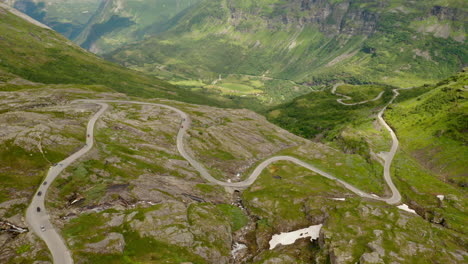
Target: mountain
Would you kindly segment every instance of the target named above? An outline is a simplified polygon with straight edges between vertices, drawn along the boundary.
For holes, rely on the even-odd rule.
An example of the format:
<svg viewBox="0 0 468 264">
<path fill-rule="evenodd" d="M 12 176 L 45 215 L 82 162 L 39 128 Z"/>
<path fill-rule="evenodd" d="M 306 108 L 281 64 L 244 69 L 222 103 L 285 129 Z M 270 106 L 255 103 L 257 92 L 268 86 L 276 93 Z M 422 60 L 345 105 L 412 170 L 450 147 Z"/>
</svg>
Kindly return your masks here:
<svg viewBox="0 0 468 264">
<path fill-rule="evenodd" d="M 35 19 L 49 26 L 58 32 L 70 39 L 75 38 L 83 29 L 87 24 L 89 20 L 96 11 L 99 6 L 99 0 L 2 0 L 7 4 L 17 9 Z"/>
<path fill-rule="evenodd" d="M 171 21 L 167 30 L 137 43 L 130 44 L 104 56 L 129 67 L 173 80 L 177 78 L 196 81 L 186 85 L 237 91 L 249 90 L 259 94 L 264 93 L 274 100 L 281 101 L 280 97 L 269 91 L 272 79 L 290 80 L 301 84 L 318 85 L 337 80 L 359 83 L 380 83 L 404 87 L 421 85 L 445 78 L 459 71 L 468 59 L 466 39 L 468 13 L 464 1 L 455 0 L 445 1 L 399 1 L 395 0 L 375 1 L 360 0 L 356 1 L 306 0 L 281 1 L 225 0 L 211 0 L 198 3 Z M 283 93 L 298 91 L 296 95 L 306 92 L 298 85 L 290 85 Z M 216 83 L 226 78 L 228 85 Z"/>
<path fill-rule="evenodd" d="M 205 96 L 177 87 L 154 77 L 130 70 L 105 60 L 81 48 L 54 31 L 34 20 L 28 19 L 43 27 L 35 26 L 22 18 L 7 11 L 9 7 L 0 3 L 0 7 L 2 22 L 0 26 L 0 44 L 2 48 L 0 55 L 0 69 L 30 81 L 48 84 L 70 84 L 103 85 L 115 90 L 136 96 L 176 98 L 192 102 L 211 104 L 222 104 Z"/>
<path fill-rule="evenodd" d="M 163 81 L 112 64 L 80 48 L 39 22 L 0 4 L 0 183 L 0 263 L 51 263 L 58 250 L 60 256 L 69 253 L 76 263 L 347 263 L 466 263 L 466 202 L 462 171 L 466 167 L 461 161 L 466 152 L 466 71 L 437 84 L 405 90 L 390 104 L 393 87 L 379 84 L 338 83 L 332 88 L 327 86 L 267 111 L 264 116 L 246 109 L 222 108 L 181 101 L 215 104 L 210 98 L 175 87 Z M 304 88 L 292 81 L 263 77 L 232 75 L 218 77 L 216 84 L 237 88 L 235 78 L 260 88 L 258 80 Z M 390 196 L 389 179 L 382 174 L 391 154 L 395 154 L 390 173 L 404 204 L 386 203 L 375 196 Z M 401 140 L 399 149 L 388 152 L 397 140 L 391 137 L 384 121 L 377 121 L 380 110 Z M 292 243 L 281 238 L 288 232 L 300 238 Z M 299 137 L 268 121 L 270 120 L 303 137 Z M 254 174 L 252 181 L 238 183 Z"/>
<path fill-rule="evenodd" d="M 79 45 L 96 53 L 105 53 L 116 49 L 123 45 L 135 42 L 143 39 L 150 34 L 153 35 L 161 31 L 165 28 L 168 21 L 199 1 L 200 0 L 151 0 L 147 1 L 131 0 L 104 0 L 87 25 L 78 36 L 74 39 Z"/>
<path fill-rule="evenodd" d="M 465 202 L 456 197 L 464 196 L 466 183 L 466 166 L 465 161 L 468 154 L 466 133 L 467 129 L 467 73 L 465 70 L 433 85 L 398 90 L 399 95 L 386 111 L 384 117 L 395 132 L 400 141 L 399 150 L 392 164 L 393 177 L 410 205 L 424 218 L 434 223 L 440 224 L 455 230 L 462 230 L 467 217 L 463 217 L 466 206 Z M 373 85 L 343 85 L 335 85 L 337 95 L 328 89 L 299 97 L 290 102 L 276 106 L 266 113 L 268 120 L 298 135 L 320 142 L 326 142 L 346 153 L 359 155 L 371 165 L 378 161 L 380 153 L 386 153 L 389 147 L 387 143 L 390 135 L 382 133 L 382 127 L 376 120 L 379 111 L 391 98 L 394 87 Z M 347 105 L 340 104 L 338 94 L 349 96 L 345 103 L 368 102 L 363 104 Z M 452 207 L 446 204 L 453 203 L 457 205 Z M 377 96 L 383 92 L 382 96 Z"/>
<path fill-rule="evenodd" d="M 417 160 L 427 169 L 443 180 L 458 186 L 463 187 L 467 185 L 467 173 L 463 168 L 465 159 L 468 155 L 468 139 L 467 135 L 468 125 L 466 121 L 468 117 L 468 74 L 465 70 L 459 74 L 434 85 L 421 87 L 413 90 L 402 91 L 396 105 L 389 110 L 387 114 L 388 119 L 393 127 L 398 130 L 404 147 L 413 158 Z"/>
</svg>

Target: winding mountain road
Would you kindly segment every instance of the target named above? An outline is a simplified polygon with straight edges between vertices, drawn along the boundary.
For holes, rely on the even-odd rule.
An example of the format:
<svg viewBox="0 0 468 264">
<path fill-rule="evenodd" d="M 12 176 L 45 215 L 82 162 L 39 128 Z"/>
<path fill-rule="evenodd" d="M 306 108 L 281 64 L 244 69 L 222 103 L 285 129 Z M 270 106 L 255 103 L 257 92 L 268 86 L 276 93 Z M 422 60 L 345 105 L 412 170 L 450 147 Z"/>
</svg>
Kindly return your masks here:
<svg viewBox="0 0 468 264">
<path fill-rule="evenodd" d="M 58 232 L 53 228 L 45 206 L 45 199 L 48 188 L 60 173 L 72 163 L 92 149 L 94 138 L 94 126 L 99 117 L 107 110 L 108 106 L 107 104 L 98 103 L 102 108 L 92 116 L 87 125 L 87 130 L 86 145 L 84 147 L 56 165 L 50 168 L 46 177 L 33 198 L 26 212 L 26 220 L 29 226 L 47 245 L 52 254 L 54 263 L 59 264 L 71 264 L 73 261 L 71 254 Z"/>
<path fill-rule="evenodd" d="M 352 97 L 338 93 L 336 93 L 336 89 L 340 86 L 344 84 L 342 83 L 338 83 L 333 86 L 332 91 L 331 89 L 332 94 L 344 97 L 345 98 L 337 99 L 337 102 L 343 105 L 350 106 L 358 105 L 363 104 L 370 102 L 379 100 L 383 95 L 386 92 L 384 91 L 383 91 L 376 96 L 376 97 L 372 99 L 354 103 L 346 103 L 342 101 L 347 100 L 351 100 L 352 98 Z"/>
<path fill-rule="evenodd" d="M 197 161 L 187 153 L 184 141 L 185 135 L 191 124 L 191 120 L 188 114 L 174 107 L 162 104 L 131 101 L 107 100 L 76 100 L 71 103 L 90 103 L 97 104 L 101 106 L 100 110 L 94 114 L 88 123 L 87 128 L 86 146 L 59 163 L 55 166 L 51 167 L 43 184 L 39 187 L 38 192 L 41 191 L 42 195 L 35 195 L 30 205 L 27 210 L 26 217 L 27 222 L 31 228 L 39 237 L 45 241 L 51 252 L 55 264 L 72 264 L 73 260 L 66 244 L 52 225 L 50 221 L 45 207 L 44 200 L 45 196 L 50 185 L 61 172 L 72 163 L 85 154 L 92 148 L 94 140 L 94 127 L 97 120 L 109 107 L 108 103 L 133 104 L 157 106 L 171 110 L 179 114 L 182 120 L 181 125 L 177 137 L 177 148 L 182 157 L 188 161 L 200 174 L 207 181 L 221 186 L 237 188 L 246 188 L 253 184 L 264 169 L 269 165 L 278 161 L 289 161 L 319 174 L 342 185 L 359 196 L 367 198 L 386 202 L 390 204 L 398 204 L 401 199 L 401 195 L 391 180 L 390 171 L 390 167 L 394 156 L 398 148 L 398 139 L 393 131 L 384 120 L 382 116 L 389 104 L 391 104 L 398 95 L 398 91 L 394 90 L 395 94 L 393 98 L 379 113 L 378 117 L 379 121 L 391 134 L 393 142 L 391 150 L 384 155 L 384 178 L 392 192 L 392 197 L 380 197 L 366 193 L 355 187 L 321 170 L 310 164 L 290 156 L 274 156 L 264 161 L 258 165 L 247 179 L 243 181 L 230 183 L 221 181 L 214 178 L 202 164 Z M 39 213 L 37 210 L 38 207 L 42 209 Z M 44 227 L 45 231 L 41 228 Z"/>
<path fill-rule="evenodd" d="M 389 152 L 384 153 L 380 154 L 384 161 L 384 178 L 392 193 L 392 197 L 384 199 L 381 200 L 385 201 L 390 204 L 398 204 L 401 200 L 401 195 L 391 179 L 391 173 L 390 168 L 399 145 L 399 141 L 395 133 L 383 118 L 383 115 L 388 106 L 393 103 L 395 99 L 399 96 L 399 90 L 413 89 L 411 88 L 402 88 L 398 89 L 393 90 L 394 95 L 390 101 L 384 106 L 378 114 L 377 118 L 380 124 L 390 133 L 392 140 L 392 144 L 391 148 Z M 343 100 L 349 100 L 353 98 L 342 94 L 336 93 L 336 89 L 344 83 L 339 83 L 334 85 L 331 91 L 332 94 L 344 97 L 346 98 L 341 99 L 337 99 L 337 102 L 343 105 L 349 106 L 356 105 L 364 104 L 372 101 L 376 101 L 381 98 L 385 91 L 381 92 L 378 96 L 373 99 L 355 103 L 344 103 Z"/>
</svg>

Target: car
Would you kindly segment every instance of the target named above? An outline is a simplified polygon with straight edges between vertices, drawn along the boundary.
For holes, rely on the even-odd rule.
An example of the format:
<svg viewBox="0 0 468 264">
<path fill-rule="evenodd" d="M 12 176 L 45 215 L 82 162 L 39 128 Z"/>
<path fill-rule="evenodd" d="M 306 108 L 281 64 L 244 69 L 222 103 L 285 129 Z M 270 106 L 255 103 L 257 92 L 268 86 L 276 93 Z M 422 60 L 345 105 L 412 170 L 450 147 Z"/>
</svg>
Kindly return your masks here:
<svg viewBox="0 0 468 264">
<path fill-rule="evenodd" d="M 37 194 L 37 196 L 41 196 L 42 194 L 42 192 L 40 190 Z"/>
<path fill-rule="evenodd" d="M 37 212 L 40 212 L 41 210 L 41 208 L 39 207 L 37 207 Z"/>
<path fill-rule="evenodd" d="M 40 226 L 42 232 L 46 231 L 45 227 L 44 226 Z"/>
<path fill-rule="evenodd" d="M 43 184 L 43 185 L 47 185 L 47 181 L 46 180 Z"/>
</svg>

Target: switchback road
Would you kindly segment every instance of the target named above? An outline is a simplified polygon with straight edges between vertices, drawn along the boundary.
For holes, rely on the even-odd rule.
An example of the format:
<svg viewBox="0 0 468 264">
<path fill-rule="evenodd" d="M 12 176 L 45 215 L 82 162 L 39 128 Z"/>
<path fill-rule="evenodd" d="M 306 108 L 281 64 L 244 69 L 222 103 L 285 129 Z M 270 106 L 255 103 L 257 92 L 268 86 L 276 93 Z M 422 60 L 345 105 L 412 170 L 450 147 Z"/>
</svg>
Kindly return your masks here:
<svg viewBox="0 0 468 264">
<path fill-rule="evenodd" d="M 45 241 L 51 252 L 55 264 L 72 264 L 73 260 L 66 244 L 51 224 L 44 202 L 45 196 L 49 187 L 58 175 L 67 167 L 72 163 L 84 155 L 92 148 L 94 140 L 94 127 L 96 122 L 99 118 L 108 108 L 108 103 L 151 105 L 168 109 L 178 113 L 181 118 L 181 125 L 177 137 L 177 148 L 182 157 L 186 159 L 200 174 L 207 181 L 221 186 L 237 188 L 246 188 L 253 184 L 263 170 L 271 164 L 278 161 L 289 161 L 319 174 L 324 177 L 337 182 L 356 194 L 361 197 L 382 201 L 392 204 L 398 204 L 401 199 L 401 195 L 391 180 L 390 171 L 391 162 L 398 148 L 398 139 L 393 131 L 384 120 L 382 116 L 386 108 L 398 95 L 398 91 L 394 90 L 395 94 L 393 98 L 381 111 L 378 116 L 379 122 L 391 133 L 393 142 L 391 150 L 385 155 L 384 174 L 384 179 L 392 192 L 392 196 L 388 197 L 380 197 L 369 194 L 315 167 L 315 166 L 290 156 L 274 156 L 260 163 L 246 180 L 239 182 L 225 182 L 215 179 L 204 166 L 187 153 L 184 139 L 187 131 L 190 127 L 191 121 L 190 116 L 181 110 L 168 105 L 133 101 L 103 100 L 77 100 L 72 103 L 88 103 L 97 104 L 101 106 L 100 110 L 93 115 L 87 126 L 86 146 L 59 163 L 55 166 L 51 167 L 43 184 L 39 187 L 38 192 L 41 191 L 42 195 L 35 195 L 30 205 L 27 210 L 26 217 L 27 222 L 31 228 L 39 237 Z M 36 209 L 40 207 L 40 212 Z"/>
</svg>

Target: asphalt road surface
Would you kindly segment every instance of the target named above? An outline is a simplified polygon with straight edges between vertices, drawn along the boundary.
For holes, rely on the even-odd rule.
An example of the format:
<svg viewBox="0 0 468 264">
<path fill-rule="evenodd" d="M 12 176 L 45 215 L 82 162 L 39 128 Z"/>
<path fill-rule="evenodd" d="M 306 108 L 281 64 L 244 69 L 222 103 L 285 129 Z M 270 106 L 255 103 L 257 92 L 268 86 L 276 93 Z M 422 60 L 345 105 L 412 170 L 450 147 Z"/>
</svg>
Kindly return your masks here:
<svg viewBox="0 0 468 264">
<path fill-rule="evenodd" d="M 62 171 L 72 163 L 92 149 L 94 136 L 93 133 L 95 124 L 98 118 L 105 112 L 108 107 L 109 106 L 106 104 L 97 103 L 102 107 L 98 112 L 94 114 L 88 123 L 87 128 L 86 145 L 84 147 L 56 165 L 51 167 L 43 183 L 39 188 L 26 212 L 26 220 L 29 226 L 47 245 L 52 254 L 54 263 L 59 264 L 68 264 L 73 263 L 71 255 L 65 243 L 57 232 L 53 227 L 49 219 L 45 205 L 44 200 L 48 189 L 51 184 Z M 40 190 L 42 193 L 40 196 L 37 194 Z M 40 212 L 36 209 L 40 207 Z"/>
<path fill-rule="evenodd" d="M 191 121 L 190 117 L 184 112 L 174 107 L 162 104 L 150 103 L 131 101 L 105 100 L 77 100 L 72 103 L 91 103 L 100 105 L 101 109 L 96 113 L 92 117 L 88 123 L 87 127 L 86 146 L 59 163 L 55 166 L 51 167 L 43 184 L 37 189 L 43 193 L 40 196 L 36 194 L 27 210 L 26 219 L 30 227 L 40 238 L 44 240 L 52 254 L 54 263 L 59 264 L 72 264 L 73 260 L 66 244 L 52 225 L 44 205 L 44 199 L 50 185 L 61 172 L 72 163 L 84 155 L 92 148 L 94 140 L 94 127 L 97 120 L 108 108 L 108 103 L 136 104 L 143 105 L 153 105 L 168 109 L 178 113 L 181 118 L 181 125 L 177 137 L 177 148 L 179 152 L 200 174 L 206 181 L 226 187 L 241 188 L 246 188 L 253 184 L 264 169 L 269 165 L 278 161 L 289 161 L 319 174 L 331 180 L 334 180 L 361 197 L 377 200 L 384 201 L 390 204 L 398 204 L 401 199 L 401 195 L 391 180 L 390 167 L 394 156 L 398 148 L 398 139 L 393 131 L 384 120 L 382 116 L 388 105 L 391 104 L 398 95 L 398 91 L 394 90 L 395 94 L 393 98 L 378 115 L 379 122 L 390 132 L 393 141 L 391 150 L 384 155 L 384 178 L 392 192 L 392 197 L 380 197 L 366 193 L 351 185 L 321 170 L 310 164 L 290 156 L 274 156 L 264 161 L 256 167 L 252 173 L 246 180 L 239 182 L 225 182 L 215 179 L 204 166 L 187 153 L 185 145 L 185 136 L 187 131 L 190 127 Z M 381 93 L 375 100 L 380 99 Z M 40 212 L 36 211 L 39 206 Z"/>
</svg>

